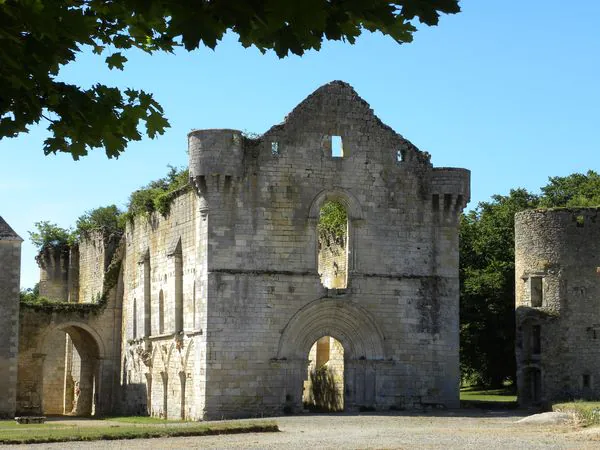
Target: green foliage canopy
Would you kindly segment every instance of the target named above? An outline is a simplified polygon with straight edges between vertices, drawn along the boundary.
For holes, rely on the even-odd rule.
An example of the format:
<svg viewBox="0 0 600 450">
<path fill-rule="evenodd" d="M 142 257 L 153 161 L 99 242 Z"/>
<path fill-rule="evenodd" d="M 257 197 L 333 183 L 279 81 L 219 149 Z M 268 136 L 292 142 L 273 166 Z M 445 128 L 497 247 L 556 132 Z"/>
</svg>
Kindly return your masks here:
<svg viewBox="0 0 600 450">
<path fill-rule="evenodd" d="M 189 185 L 189 169 L 178 169 L 169 165 L 169 173 L 164 177 L 151 182 L 144 187 L 134 192 L 130 196 L 128 206 L 127 216 L 131 219 L 136 215 L 142 214 L 146 215 L 156 211 L 165 216 L 169 213 L 171 201 L 179 190 Z"/>
<path fill-rule="evenodd" d="M 514 213 L 528 209 L 542 207 L 551 208 L 600 206 L 600 177 L 594 170 L 583 174 L 577 173 L 563 177 L 550 177 L 547 185 L 541 188 L 541 195 L 532 194 L 524 189 L 514 189 L 506 196 L 496 195 L 488 202 L 482 202 L 473 210 L 461 217 L 460 236 L 460 332 L 461 372 L 464 380 L 490 387 L 500 387 L 503 380 L 515 380 L 514 337 L 515 324 L 514 319 L 515 291 L 514 256 Z"/>
<path fill-rule="evenodd" d="M 244 47 L 255 46 L 263 52 L 273 50 L 280 58 L 292 53 L 299 55 L 310 49 L 319 50 L 323 40 L 344 40 L 352 43 L 365 30 L 382 32 L 400 43 L 411 42 L 417 20 L 427 25 L 437 25 L 441 13 L 459 13 L 458 0 L 404 0 L 392 1 L 307 0 L 300 2 L 273 0 L 235 1 L 221 0 L 197 0 L 186 2 L 171 0 L 121 0 L 117 1 L 85 0 L 0 0 L 0 139 L 18 135 L 43 118 L 48 119 L 51 136 L 44 143 L 44 153 L 68 152 L 77 160 L 93 148 L 104 148 L 108 157 L 118 157 L 129 142 L 141 140 L 140 126 L 145 125 L 145 134 L 152 138 L 163 133 L 169 125 L 162 108 L 150 93 L 133 89 L 122 90 L 97 83 L 87 89 L 57 80 L 61 67 L 75 60 L 78 53 L 88 49 L 101 56 L 109 68 L 123 70 L 127 59 L 121 51 L 138 49 L 148 53 L 171 52 L 179 46 L 191 51 L 202 45 L 214 49 L 227 31 L 235 33 Z"/>
<path fill-rule="evenodd" d="M 93 231 L 98 231 L 106 235 L 115 234 L 122 234 L 125 227 L 125 215 L 115 204 L 104 207 L 99 207 L 93 210 L 88 211 L 77 219 L 76 227 L 79 235 L 87 235 Z"/>
<path fill-rule="evenodd" d="M 63 228 L 54 223 L 47 221 L 41 221 L 39 222 L 35 222 L 36 231 L 29 231 L 30 241 L 37 247 L 39 251 L 49 247 L 58 248 L 67 248 L 75 242 L 76 238 L 72 230 Z"/>
<path fill-rule="evenodd" d="M 319 239 L 327 245 L 334 243 L 341 245 L 344 245 L 347 228 L 347 213 L 345 208 L 341 203 L 334 201 L 328 201 L 321 207 L 318 227 Z"/>
</svg>

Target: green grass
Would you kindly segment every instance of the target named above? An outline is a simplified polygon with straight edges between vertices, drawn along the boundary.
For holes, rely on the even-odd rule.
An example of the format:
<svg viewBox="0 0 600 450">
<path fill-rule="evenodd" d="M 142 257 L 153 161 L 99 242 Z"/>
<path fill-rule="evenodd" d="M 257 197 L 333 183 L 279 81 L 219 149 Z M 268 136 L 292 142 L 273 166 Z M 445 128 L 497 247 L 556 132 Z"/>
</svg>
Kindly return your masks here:
<svg viewBox="0 0 600 450">
<path fill-rule="evenodd" d="M 462 402 L 464 400 L 469 401 L 499 402 L 516 402 L 517 397 L 511 385 L 500 389 L 489 389 L 487 390 L 476 387 L 468 387 L 460 389 L 460 398 Z"/>
<path fill-rule="evenodd" d="M 471 386 L 469 387 L 461 388 L 460 395 L 461 407 L 468 408 L 486 408 L 490 409 L 501 408 L 511 409 L 517 407 L 517 397 L 513 386 L 506 386 L 500 389 L 485 389 L 475 386 Z"/>
<path fill-rule="evenodd" d="M 572 402 L 558 403 L 552 405 L 552 410 L 555 411 L 573 413 L 584 426 L 593 425 L 600 425 L 600 402 L 596 401 L 590 401 L 576 400 Z"/>
<path fill-rule="evenodd" d="M 130 423 L 137 424 L 161 424 L 184 423 L 192 423 L 192 422 L 180 420 L 167 420 L 159 418 L 146 416 L 124 416 L 120 417 L 105 417 L 103 420 L 114 422 Z"/>
<path fill-rule="evenodd" d="M 154 419 L 157 422 L 146 420 L 136 420 L 149 418 L 115 418 L 104 421 L 92 422 L 83 426 L 55 421 L 50 421 L 43 424 L 32 424 L 19 425 L 12 421 L 0 421 L 0 444 L 24 444 L 71 441 L 107 440 L 164 437 L 213 435 L 220 434 L 231 434 L 257 432 L 269 432 L 280 431 L 275 421 L 230 421 L 213 423 L 191 422 L 182 422 L 176 423 Z"/>
</svg>

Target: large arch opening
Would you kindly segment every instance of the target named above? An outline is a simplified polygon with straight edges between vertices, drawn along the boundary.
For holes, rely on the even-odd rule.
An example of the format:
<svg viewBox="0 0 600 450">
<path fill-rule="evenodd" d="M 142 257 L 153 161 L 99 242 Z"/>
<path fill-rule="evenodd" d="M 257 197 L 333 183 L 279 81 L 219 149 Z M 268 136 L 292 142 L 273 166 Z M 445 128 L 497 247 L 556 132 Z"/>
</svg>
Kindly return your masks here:
<svg viewBox="0 0 600 450">
<path fill-rule="evenodd" d="M 97 341 L 90 332 L 77 325 L 66 325 L 50 331 L 44 338 L 43 345 L 44 362 L 42 373 L 43 378 L 42 413 L 48 415 L 59 415 L 92 416 L 96 414 L 96 406 L 98 395 L 100 364 L 100 349 Z"/>
<path fill-rule="evenodd" d="M 312 345 L 308 355 L 308 366 L 306 378 L 304 382 L 302 400 L 305 409 L 322 412 L 335 412 L 344 410 L 344 349 L 342 344 L 332 336 L 323 336 Z"/>
</svg>

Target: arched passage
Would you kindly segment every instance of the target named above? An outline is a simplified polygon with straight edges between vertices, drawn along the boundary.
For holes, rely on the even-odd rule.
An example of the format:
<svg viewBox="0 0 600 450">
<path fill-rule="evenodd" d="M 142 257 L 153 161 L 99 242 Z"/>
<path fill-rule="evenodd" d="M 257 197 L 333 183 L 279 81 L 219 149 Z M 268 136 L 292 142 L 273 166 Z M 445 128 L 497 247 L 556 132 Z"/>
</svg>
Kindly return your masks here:
<svg viewBox="0 0 600 450">
<path fill-rule="evenodd" d="M 374 318 L 363 308 L 356 303 L 341 299 L 322 298 L 308 304 L 294 315 L 283 330 L 279 345 L 277 360 L 286 362 L 286 402 L 296 410 L 302 408 L 302 399 L 309 360 L 308 356 L 314 343 L 324 336 L 334 338 L 343 348 L 344 369 L 343 379 L 345 384 L 343 403 L 345 407 L 362 406 L 376 406 L 376 364 L 384 359 L 384 337 Z"/>
<path fill-rule="evenodd" d="M 88 416 L 96 414 L 97 410 L 96 400 L 99 394 L 99 384 L 102 358 L 104 353 L 101 342 L 96 332 L 86 325 L 75 323 L 65 323 L 48 330 L 40 339 L 41 352 L 43 356 L 42 383 L 42 413 L 47 414 L 64 414 L 80 416 Z"/>
</svg>

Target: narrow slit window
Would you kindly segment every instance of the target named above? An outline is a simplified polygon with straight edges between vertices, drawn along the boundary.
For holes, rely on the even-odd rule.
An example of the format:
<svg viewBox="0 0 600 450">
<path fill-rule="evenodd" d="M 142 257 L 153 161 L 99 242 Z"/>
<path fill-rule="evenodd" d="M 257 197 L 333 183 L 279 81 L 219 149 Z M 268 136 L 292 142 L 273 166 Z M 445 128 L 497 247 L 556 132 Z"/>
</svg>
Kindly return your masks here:
<svg viewBox="0 0 600 450">
<path fill-rule="evenodd" d="M 543 303 L 543 277 L 531 277 L 530 280 L 530 291 L 531 307 L 542 307 Z"/>
<path fill-rule="evenodd" d="M 534 325 L 532 328 L 532 354 L 537 355 L 541 354 L 541 326 L 539 325 Z"/>
<path fill-rule="evenodd" d="M 280 154 L 279 146 L 277 141 L 273 141 L 272 143 L 271 141 L 271 152 L 272 156 L 279 156 Z"/>
<path fill-rule="evenodd" d="M 158 334 L 163 334 L 165 330 L 164 325 L 165 327 L 164 318 L 165 307 L 164 294 L 162 288 L 159 293 L 158 317 Z"/>
<path fill-rule="evenodd" d="M 331 143 L 332 157 L 337 158 L 341 158 L 344 156 L 343 149 L 343 145 L 341 136 L 331 136 Z"/>
</svg>

